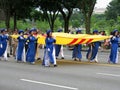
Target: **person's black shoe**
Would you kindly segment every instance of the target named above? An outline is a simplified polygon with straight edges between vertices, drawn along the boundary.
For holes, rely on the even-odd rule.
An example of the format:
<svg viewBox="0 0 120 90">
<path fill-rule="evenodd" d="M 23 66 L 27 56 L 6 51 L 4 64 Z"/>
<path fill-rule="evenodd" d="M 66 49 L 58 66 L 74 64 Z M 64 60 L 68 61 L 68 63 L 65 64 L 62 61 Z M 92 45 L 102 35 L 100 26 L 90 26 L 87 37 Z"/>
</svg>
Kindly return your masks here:
<svg viewBox="0 0 120 90">
<path fill-rule="evenodd" d="M 57 65 L 54 65 L 54 67 L 57 67 Z"/>
<path fill-rule="evenodd" d="M 41 60 L 41 58 L 37 58 L 37 60 Z"/>
<path fill-rule="evenodd" d="M 63 59 L 64 59 L 64 57 L 60 58 Z"/>
<path fill-rule="evenodd" d="M 75 61 L 77 61 L 76 57 L 74 60 Z"/>
<path fill-rule="evenodd" d="M 7 53 L 7 57 L 10 57 L 10 55 L 11 54 Z"/>
</svg>

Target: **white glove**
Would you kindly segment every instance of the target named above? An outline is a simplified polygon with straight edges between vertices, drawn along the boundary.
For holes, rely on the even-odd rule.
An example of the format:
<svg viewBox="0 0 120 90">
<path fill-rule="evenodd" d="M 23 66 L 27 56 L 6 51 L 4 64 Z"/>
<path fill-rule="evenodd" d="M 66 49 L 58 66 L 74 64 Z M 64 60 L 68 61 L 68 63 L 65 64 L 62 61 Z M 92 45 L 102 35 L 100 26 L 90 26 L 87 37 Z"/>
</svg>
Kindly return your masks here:
<svg viewBox="0 0 120 90">
<path fill-rule="evenodd" d="M 20 37 L 20 39 L 25 39 L 22 37 Z"/>
<path fill-rule="evenodd" d="M 49 51 L 50 51 L 49 47 L 48 50 Z"/>
<path fill-rule="evenodd" d="M 112 39 L 113 40 L 117 37 L 113 36 Z"/>
<path fill-rule="evenodd" d="M 1 43 L 0 45 L 1 49 L 3 47 Z"/>
</svg>

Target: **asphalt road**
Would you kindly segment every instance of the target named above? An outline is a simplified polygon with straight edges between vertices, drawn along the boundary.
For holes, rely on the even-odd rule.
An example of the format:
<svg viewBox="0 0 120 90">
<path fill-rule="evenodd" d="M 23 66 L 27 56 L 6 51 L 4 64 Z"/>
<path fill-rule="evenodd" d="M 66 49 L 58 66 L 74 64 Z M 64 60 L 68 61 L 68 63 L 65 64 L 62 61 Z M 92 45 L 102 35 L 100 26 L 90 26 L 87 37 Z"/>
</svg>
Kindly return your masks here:
<svg viewBox="0 0 120 90">
<path fill-rule="evenodd" d="M 109 55 L 109 52 L 99 52 L 98 56 L 99 60 L 99 62 L 98 64 L 94 63 L 88 63 L 85 57 L 86 52 L 82 52 L 83 56 L 82 62 L 78 62 L 72 61 L 71 56 L 71 51 L 65 50 L 65 59 L 67 60 L 58 60 L 58 67 L 43 67 L 40 62 L 37 62 L 36 65 L 31 65 L 24 63 L 16 63 L 16 61 L 14 61 L 12 57 L 8 59 L 10 60 L 8 61 L 0 61 L 0 90 L 120 90 L 120 64 L 107 64 L 107 60 Z M 41 54 L 41 58 L 42 56 L 44 54 Z M 43 52 L 43 50 L 40 51 Z"/>
</svg>

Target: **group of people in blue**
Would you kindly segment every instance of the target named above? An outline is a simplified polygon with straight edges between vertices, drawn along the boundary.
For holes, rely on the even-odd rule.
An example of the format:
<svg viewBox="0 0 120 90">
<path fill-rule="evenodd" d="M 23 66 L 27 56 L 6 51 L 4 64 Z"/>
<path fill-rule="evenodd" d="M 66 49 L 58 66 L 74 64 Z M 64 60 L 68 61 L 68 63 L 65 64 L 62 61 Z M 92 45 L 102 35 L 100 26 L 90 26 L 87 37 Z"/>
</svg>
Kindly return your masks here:
<svg viewBox="0 0 120 90">
<path fill-rule="evenodd" d="M 19 36 L 17 39 L 18 40 L 18 44 L 17 46 L 15 60 L 16 58 L 17 62 L 29 62 L 31 64 L 35 64 L 36 47 L 35 43 L 37 42 L 37 38 L 32 34 L 34 34 L 33 32 L 37 29 L 33 28 L 30 31 L 29 29 L 29 34 L 26 39 L 24 36 L 24 32 L 23 30 L 19 30 L 18 32 Z M 56 58 L 57 60 L 59 55 L 62 51 L 61 58 L 62 59 L 64 59 L 63 50 L 63 46 L 61 45 L 57 45 L 55 44 L 56 40 L 55 37 L 52 36 L 52 32 L 51 30 L 47 30 L 46 32 L 45 47 L 43 61 L 42 65 L 48 67 L 52 65 L 55 67 L 57 66 Z M 112 36 L 110 40 L 111 44 L 111 49 L 109 58 L 108 63 L 112 63 L 114 64 L 118 63 L 118 43 L 120 39 L 118 30 L 114 30 L 112 33 Z M 100 41 L 96 41 L 98 42 L 95 42 L 87 44 L 89 48 L 88 48 L 87 52 L 86 57 L 90 62 L 98 62 L 97 57 L 98 52 L 100 44 Z M 3 57 L 3 55 L 6 59 L 7 61 L 6 54 L 7 54 L 6 52 L 8 45 L 7 43 L 9 39 L 8 35 L 6 33 L 6 29 L 1 29 L 0 32 L 1 32 L 0 37 L 0 57 Z M 79 60 L 80 62 L 82 59 L 82 55 L 81 51 L 82 49 L 82 45 L 80 44 L 76 44 L 78 45 L 74 45 L 72 56 L 72 57 L 75 61 Z M 97 35 L 99 34 L 98 30 L 94 30 L 93 33 L 93 35 Z M 27 41 L 28 45 L 27 51 L 25 51 L 25 44 Z M 76 33 L 77 34 L 81 34 L 81 30 L 77 30 Z M 59 29 L 58 32 L 63 32 L 63 30 L 61 29 Z"/>
</svg>

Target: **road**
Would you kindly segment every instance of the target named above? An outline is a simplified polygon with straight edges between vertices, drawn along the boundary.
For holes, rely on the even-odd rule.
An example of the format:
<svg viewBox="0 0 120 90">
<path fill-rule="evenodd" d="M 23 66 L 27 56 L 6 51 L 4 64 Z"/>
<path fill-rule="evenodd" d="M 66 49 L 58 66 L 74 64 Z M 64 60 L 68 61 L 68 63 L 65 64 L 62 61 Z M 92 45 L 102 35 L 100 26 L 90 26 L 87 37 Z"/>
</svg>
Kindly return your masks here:
<svg viewBox="0 0 120 90">
<path fill-rule="evenodd" d="M 98 64 L 94 63 L 87 63 L 87 61 L 84 56 L 86 52 L 82 52 L 83 56 L 82 62 L 78 62 L 72 61 L 71 56 L 72 51 L 65 50 L 65 59 L 67 60 L 58 60 L 58 67 L 43 67 L 40 62 L 37 62 L 36 65 L 31 65 L 24 63 L 16 63 L 16 61 L 14 61 L 12 57 L 8 59 L 10 60 L 8 61 L 0 61 L 0 90 L 120 90 L 120 64 L 115 65 L 113 64 L 107 64 L 107 58 L 109 55 L 109 53 L 107 52 L 99 52 L 98 59 L 99 57 L 99 62 Z M 42 56 L 44 54 L 41 54 L 41 58 Z M 43 50 L 40 51 L 43 52 Z"/>
</svg>

